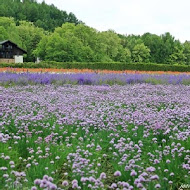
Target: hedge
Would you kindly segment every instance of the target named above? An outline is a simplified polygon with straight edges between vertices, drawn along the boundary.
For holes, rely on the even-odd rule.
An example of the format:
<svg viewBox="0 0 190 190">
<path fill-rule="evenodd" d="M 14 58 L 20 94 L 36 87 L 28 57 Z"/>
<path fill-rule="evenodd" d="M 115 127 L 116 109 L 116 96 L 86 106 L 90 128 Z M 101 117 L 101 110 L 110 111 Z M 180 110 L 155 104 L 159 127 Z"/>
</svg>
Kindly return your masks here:
<svg viewBox="0 0 190 190">
<path fill-rule="evenodd" d="M 0 67 L 23 68 L 48 68 L 67 69 L 83 69 L 102 70 L 121 70 L 119 71 L 125 70 L 129 70 L 148 71 L 171 71 L 186 72 L 190 72 L 190 65 L 175 65 L 163 64 L 143 63 L 102 63 L 98 62 L 96 63 L 92 62 L 88 63 L 82 63 L 74 62 L 70 63 L 66 62 L 54 62 L 46 61 L 48 62 L 32 63 L 34 62 L 20 63 L 0 63 Z"/>
</svg>

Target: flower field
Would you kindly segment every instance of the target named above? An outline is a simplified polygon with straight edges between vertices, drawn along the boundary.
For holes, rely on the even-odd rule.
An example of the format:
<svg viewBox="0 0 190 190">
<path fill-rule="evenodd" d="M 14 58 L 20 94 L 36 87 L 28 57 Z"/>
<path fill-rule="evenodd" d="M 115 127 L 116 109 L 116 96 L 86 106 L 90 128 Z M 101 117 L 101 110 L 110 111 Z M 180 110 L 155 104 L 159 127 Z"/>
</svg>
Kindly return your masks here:
<svg viewBox="0 0 190 190">
<path fill-rule="evenodd" d="M 140 71 L 130 70 L 126 70 L 118 71 L 120 70 L 115 71 L 111 70 L 103 70 L 81 69 L 62 69 L 44 68 L 15 68 L 7 67 L 1 68 L 0 66 L 0 72 L 6 72 L 23 73 L 27 72 L 34 73 L 48 73 L 46 72 L 53 73 L 94 73 L 94 72 L 98 73 L 111 74 L 109 73 L 116 74 L 123 74 L 121 73 L 130 74 L 154 74 L 161 75 L 165 74 L 176 75 L 183 74 L 190 75 L 190 72 L 186 72 L 162 71 Z"/>
<path fill-rule="evenodd" d="M 112 85 L 116 84 L 120 85 L 133 84 L 141 83 L 160 84 L 179 84 L 190 85 L 190 75 L 186 74 L 173 75 L 167 74 L 130 74 L 122 73 L 124 74 L 114 73 L 109 73 L 105 74 L 101 73 L 61 73 L 62 74 L 56 73 L 28 73 L 30 72 L 24 73 L 18 73 L 7 72 L 3 73 L 0 73 L 0 85 L 6 86 L 15 85 L 28 85 L 28 84 L 32 85 L 41 84 L 45 85 L 52 84 L 59 85 L 69 84 L 92 85 Z"/>
<path fill-rule="evenodd" d="M 154 85 L 147 83 L 138 83 L 127 85 L 84 85 L 61 84 L 45 83 L 35 82 L 35 85 L 20 83 L 16 83 L 17 79 L 15 74 L 5 74 L 0 76 L 1 82 L 7 78 L 17 84 L 23 84 L 8 87 L 0 86 L 0 189 L 7 190 L 18 189 L 31 190 L 42 189 L 80 189 L 84 190 L 93 189 L 152 189 L 177 189 L 182 184 L 190 184 L 190 86 L 180 84 Z M 22 75 L 22 79 L 29 83 L 28 75 Z M 174 79 L 171 77 L 168 81 Z"/>
</svg>

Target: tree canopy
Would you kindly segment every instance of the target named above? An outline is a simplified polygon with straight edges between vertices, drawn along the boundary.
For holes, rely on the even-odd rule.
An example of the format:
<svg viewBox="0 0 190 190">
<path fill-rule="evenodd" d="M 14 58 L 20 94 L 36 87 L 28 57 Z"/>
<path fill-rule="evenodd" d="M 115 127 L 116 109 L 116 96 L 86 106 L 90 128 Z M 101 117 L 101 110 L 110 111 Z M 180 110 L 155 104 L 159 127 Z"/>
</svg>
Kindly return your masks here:
<svg viewBox="0 0 190 190">
<path fill-rule="evenodd" d="M 44 30 L 53 31 L 56 27 L 60 26 L 64 23 L 69 22 L 76 24 L 81 23 L 76 17 L 73 13 L 67 13 L 66 11 L 62 11 L 57 8 L 52 4 L 53 5 L 47 5 L 44 1 L 41 3 L 37 3 L 37 1 L 35 0 L 0 0 L 0 16 L 7 17 L 13 17 L 18 25 L 20 20 L 25 20 L 31 22 L 33 22 L 35 26 L 43 28 Z"/>
</svg>

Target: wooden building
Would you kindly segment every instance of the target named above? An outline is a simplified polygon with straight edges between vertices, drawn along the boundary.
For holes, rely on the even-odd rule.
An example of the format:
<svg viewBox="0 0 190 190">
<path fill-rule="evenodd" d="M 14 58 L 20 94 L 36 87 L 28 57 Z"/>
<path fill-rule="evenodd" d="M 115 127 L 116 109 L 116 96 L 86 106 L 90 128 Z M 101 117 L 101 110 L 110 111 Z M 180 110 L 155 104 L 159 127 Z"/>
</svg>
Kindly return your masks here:
<svg viewBox="0 0 190 190">
<path fill-rule="evenodd" d="M 5 41 L 0 42 L 0 63 L 23 63 L 23 54 L 26 54 L 27 52 L 21 48 L 19 47 L 18 46 L 18 45 L 14 43 L 9 40 L 5 40 Z"/>
</svg>

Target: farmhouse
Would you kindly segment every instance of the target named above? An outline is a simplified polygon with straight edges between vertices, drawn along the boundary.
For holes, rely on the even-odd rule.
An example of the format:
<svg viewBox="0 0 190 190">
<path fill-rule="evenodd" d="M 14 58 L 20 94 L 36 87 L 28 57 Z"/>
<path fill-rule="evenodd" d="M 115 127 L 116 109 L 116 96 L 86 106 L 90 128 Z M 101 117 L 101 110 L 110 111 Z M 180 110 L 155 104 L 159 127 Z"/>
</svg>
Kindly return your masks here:
<svg viewBox="0 0 190 190">
<path fill-rule="evenodd" d="M 0 63 L 23 63 L 23 54 L 26 54 L 27 52 L 21 48 L 19 47 L 18 46 L 18 45 L 14 43 L 9 40 L 5 40 L 5 41 L 0 42 Z"/>
</svg>

